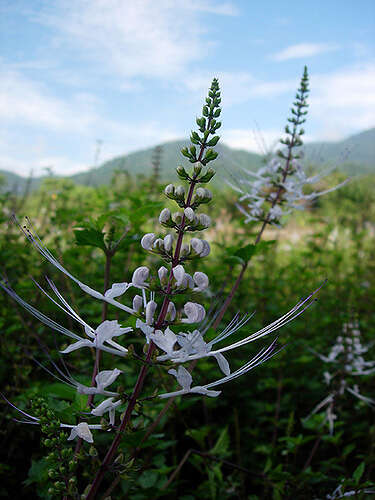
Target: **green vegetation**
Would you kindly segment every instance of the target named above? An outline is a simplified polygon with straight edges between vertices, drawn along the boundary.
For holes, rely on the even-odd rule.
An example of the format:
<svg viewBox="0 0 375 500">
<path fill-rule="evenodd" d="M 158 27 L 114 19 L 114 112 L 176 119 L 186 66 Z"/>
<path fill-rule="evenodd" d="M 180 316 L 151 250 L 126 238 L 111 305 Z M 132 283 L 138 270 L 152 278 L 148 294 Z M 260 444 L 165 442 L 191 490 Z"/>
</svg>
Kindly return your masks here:
<svg viewBox="0 0 375 500">
<path fill-rule="evenodd" d="M 306 421 L 312 409 L 328 394 L 323 374 L 328 367 L 308 349 L 327 355 L 347 322 L 358 318 L 363 344 L 374 342 L 374 322 L 375 260 L 373 243 L 375 215 L 374 175 L 354 180 L 343 188 L 320 199 L 281 229 L 268 230 L 262 252 L 253 256 L 245 277 L 224 318 L 223 325 L 239 310 L 257 313 L 242 332 L 254 331 L 285 313 L 298 299 L 319 286 L 327 278 L 317 303 L 279 333 L 279 343 L 287 346 L 280 354 L 248 375 L 223 387 L 222 397 L 213 399 L 190 395 L 171 407 L 147 440 L 142 440 L 164 405 L 163 401 L 145 401 L 138 409 L 132 430 L 122 442 L 112 479 L 121 471 L 120 481 L 111 498 L 247 499 L 266 498 L 325 498 L 344 480 L 345 491 L 369 489 L 375 463 L 375 431 L 373 409 L 349 395 L 339 402 L 333 436 L 324 422 L 324 409 Z M 38 190 L 16 203 L 18 215 L 28 214 L 44 242 L 73 274 L 82 276 L 95 289 L 103 288 L 104 256 L 99 243 L 116 239 L 127 227 L 127 233 L 112 262 L 111 281 L 129 281 L 133 270 L 140 265 L 156 266 L 156 259 L 139 251 L 139 240 L 144 233 L 153 229 L 160 209 L 160 194 L 166 184 L 160 184 L 156 190 L 153 182 L 118 172 L 110 186 L 92 187 L 77 186 L 68 180 L 46 179 Z M 62 339 L 14 304 L 7 295 L 1 295 L 1 355 L 0 374 L 2 390 L 10 401 L 30 412 L 30 401 L 42 396 L 57 419 L 67 420 L 72 408 L 83 409 L 85 404 L 75 391 L 51 378 L 32 358 L 51 368 L 45 349 L 58 362 L 57 350 L 64 347 Z M 20 295 L 56 320 L 68 326 L 66 319 L 30 281 L 30 276 L 42 284 L 46 275 L 50 276 L 86 319 L 98 323 L 102 305 L 86 296 L 38 256 L 13 224 L 7 224 L 13 201 L 3 196 L 2 205 L 1 271 Z M 50 475 L 57 474 L 39 450 L 39 440 L 46 440 L 37 427 L 16 423 L 11 419 L 20 417 L 3 401 L 2 406 L 0 496 L 24 498 L 49 498 Z M 235 195 L 229 190 L 223 190 L 208 211 L 215 223 L 209 237 L 213 249 L 211 258 L 204 261 L 202 270 L 211 278 L 210 292 L 215 296 L 224 282 L 228 291 L 240 265 L 227 249 L 240 246 L 250 241 L 255 227 L 244 225 L 234 205 Z M 79 487 L 90 482 L 90 464 L 100 449 L 105 449 L 110 438 L 105 433 L 99 435 L 96 445 L 82 449 L 80 460 L 84 475 L 78 475 Z M 87 356 L 77 352 L 68 368 L 77 379 L 86 383 L 90 364 Z M 138 367 L 125 359 L 119 367 L 124 370 L 125 393 L 133 387 Z M 260 348 L 251 345 L 230 359 L 233 371 Z M 199 381 L 211 380 L 217 369 L 212 363 L 202 361 L 199 365 Z M 363 375 L 360 381 L 362 395 L 374 398 L 372 375 Z M 186 454 L 188 458 L 167 489 L 162 489 Z M 165 373 L 156 371 L 153 375 L 161 386 L 171 383 Z M 109 310 L 109 318 L 122 320 L 115 311 Z M 108 370 L 112 366 L 109 354 L 105 361 Z M 365 356 L 374 360 L 374 348 Z M 136 350 L 140 339 L 134 336 L 133 342 Z"/>
<path fill-rule="evenodd" d="M 309 143 L 302 148 L 305 155 L 305 163 L 320 167 L 336 168 L 352 176 L 363 174 L 371 174 L 375 167 L 375 129 L 371 129 L 338 142 L 317 142 Z M 153 159 L 155 148 L 150 148 L 112 159 L 94 169 L 84 173 L 75 174 L 70 177 L 75 183 L 95 186 L 110 183 L 113 176 L 117 171 L 127 172 L 132 175 L 151 175 Z M 251 153 L 247 151 L 234 149 L 219 143 L 215 149 L 220 153 L 215 166 L 227 176 L 229 172 L 243 168 L 255 170 L 263 163 L 263 157 L 255 153 Z M 169 142 L 161 145 L 160 165 L 161 177 L 167 181 L 174 175 L 174 166 L 182 148 L 188 145 L 189 140 L 182 140 Z M 22 193 L 27 182 L 25 178 L 4 170 L 0 170 L 0 174 L 6 177 L 8 190 Z M 31 183 L 33 188 L 37 188 L 46 177 L 35 177 Z M 188 162 L 182 158 L 178 161 L 185 166 Z M 216 183 L 220 185 L 220 180 L 216 178 Z"/>
</svg>

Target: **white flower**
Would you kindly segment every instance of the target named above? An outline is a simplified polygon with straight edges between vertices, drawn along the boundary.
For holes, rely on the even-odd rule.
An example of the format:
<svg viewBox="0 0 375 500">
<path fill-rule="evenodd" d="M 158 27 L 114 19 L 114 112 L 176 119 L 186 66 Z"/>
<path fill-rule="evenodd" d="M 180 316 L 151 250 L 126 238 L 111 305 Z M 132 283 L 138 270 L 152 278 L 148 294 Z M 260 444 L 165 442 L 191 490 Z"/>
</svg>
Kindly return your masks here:
<svg viewBox="0 0 375 500">
<path fill-rule="evenodd" d="M 127 353 L 127 349 L 112 340 L 113 337 L 116 337 L 132 331 L 132 327 L 122 328 L 116 319 L 111 321 L 107 320 L 99 325 L 95 331 L 87 325 L 85 325 L 85 331 L 87 335 L 93 339 L 92 341 L 85 339 L 72 344 L 60 353 L 69 353 L 82 347 L 93 347 L 117 354 L 120 350 L 120 354 Z M 104 341 L 116 349 L 109 349 L 104 345 Z"/>
<path fill-rule="evenodd" d="M 90 443 L 93 443 L 93 437 L 89 427 L 87 423 L 86 422 L 82 422 L 72 428 L 71 431 L 70 435 L 67 440 L 72 440 L 78 437 Z"/>
<path fill-rule="evenodd" d="M 161 349 L 171 356 L 175 344 L 177 339 L 176 335 L 167 327 L 164 333 L 160 330 L 156 330 L 155 332 L 150 335 L 150 339 Z"/>
<path fill-rule="evenodd" d="M 145 266 L 141 266 L 134 271 L 132 278 L 132 284 L 137 287 L 140 288 L 147 286 L 146 281 L 148 279 L 149 273 L 149 269 Z"/>
<path fill-rule="evenodd" d="M 220 391 L 211 391 L 207 389 L 220 385 L 239 377 L 263 363 L 278 352 L 275 351 L 276 339 L 266 348 L 264 348 L 243 366 L 237 370 L 214 382 L 202 386 L 198 386 L 191 388 L 192 378 L 185 368 L 179 365 L 178 371 L 174 370 L 170 370 L 169 373 L 175 376 L 180 384 L 183 388 L 182 390 L 158 395 L 162 399 L 190 393 L 197 393 L 213 397 L 220 395 Z"/>
<path fill-rule="evenodd" d="M 110 425 L 114 426 L 115 422 L 115 409 L 122 404 L 121 400 L 119 400 L 114 403 L 113 402 L 114 399 L 115 398 L 111 397 L 106 399 L 95 408 L 90 413 L 96 416 L 103 416 L 103 414 L 107 412 L 109 413 Z"/>
<path fill-rule="evenodd" d="M 122 328 L 117 320 L 106 320 L 100 324 L 94 333 L 95 337 L 95 345 L 98 347 L 102 346 L 104 342 L 111 343 L 113 337 L 117 337 L 129 332 L 133 330 L 131 327 Z M 86 332 L 88 335 L 89 333 L 87 330 Z"/>
<path fill-rule="evenodd" d="M 209 285 L 209 281 L 208 277 L 205 273 L 201 272 L 195 272 L 193 276 L 194 283 L 196 284 L 196 288 L 193 288 L 193 291 L 201 291 L 205 290 L 208 286 Z"/>
<path fill-rule="evenodd" d="M 136 327 L 140 329 L 145 336 L 148 344 L 150 341 L 150 335 L 154 332 L 154 328 L 139 319 L 137 319 L 136 322 Z"/>
<path fill-rule="evenodd" d="M 113 383 L 122 372 L 116 368 L 113 370 L 105 370 L 98 373 L 95 378 L 96 383 L 96 387 L 90 387 L 77 383 L 77 392 L 81 394 L 99 394 L 109 396 L 116 396 L 118 393 L 107 391 L 106 392 L 105 388 Z"/>
<path fill-rule="evenodd" d="M 176 378 L 182 389 L 173 393 L 163 394 L 158 397 L 163 398 L 169 397 L 191 393 L 196 393 L 205 395 L 211 397 L 215 397 L 219 395 L 222 391 L 211 391 L 207 390 L 206 386 L 198 386 L 191 388 L 192 380 L 192 376 L 183 366 L 179 366 L 177 371 L 174 369 L 169 370 L 168 373 L 172 375 Z"/>
<path fill-rule="evenodd" d="M 148 233 L 144 235 L 141 240 L 141 246 L 146 250 L 151 250 L 156 237 L 154 233 Z"/>
<path fill-rule="evenodd" d="M 199 304 L 191 302 L 187 302 L 184 307 L 184 311 L 187 317 L 188 318 L 184 318 L 180 321 L 183 323 L 197 323 L 202 321 L 205 317 L 205 310 L 203 306 Z"/>
</svg>

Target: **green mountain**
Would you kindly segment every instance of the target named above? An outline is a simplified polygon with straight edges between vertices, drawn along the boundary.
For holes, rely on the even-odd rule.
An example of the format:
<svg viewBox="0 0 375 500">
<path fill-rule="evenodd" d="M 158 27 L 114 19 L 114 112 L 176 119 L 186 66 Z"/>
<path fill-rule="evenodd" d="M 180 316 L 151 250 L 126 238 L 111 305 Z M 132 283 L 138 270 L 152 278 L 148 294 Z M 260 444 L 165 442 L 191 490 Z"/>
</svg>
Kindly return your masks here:
<svg viewBox="0 0 375 500">
<path fill-rule="evenodd" d="M 123 170 L 128 172 L 133 175 L 143 174 L 150 175 L 152 171 L 152 160 L 155 148 L 151 148 L 122 156 L 117 157 L 105 163 L 96 169 L 91 171 L 74 175 L 71 177 L 76 183 L 98 185 L 108 183 L 113 174 L 117 170 Z M 262 159 L 260 155 L 241 150 L 235 150 L 223 144 L 218 144 L 215 149 L 219 152 L 219 156 L 215 163 L 215 170 L 225 172 L 227 177 L 231 169 L 236 168 L 244 167 L 255 170 L 261 165 Z M 167 180 L 171 178 L 177 165 L 189 166 L 189 162 L 181 155 L 180 150 L 184 147 L 189 145 L 189 140 L 179 140 L 165 143 L 161 145 L 162 150 L 160 158 L 160 174 L 162 179 Z"/>
<path fill-rule="evenodd" d="M 343 171 L 352 176 L 369 173 L 375 173 L 375 127 L 338 142 L 318 142 L 306 144 L 303 148 L 306 163 L 318 166 L 327 166 Z M 70 177 L 74 182 L 85 185 L 95 185 L 108 184 L 116 170 L 126 171 L 132 175 L 142 174 L 147 176 L 152 174 L 152 160 L 155 148 L 149 148 L 129 154 L 117 157 L 104 163 L 97 168 L 83 173 L 76 174 Z M 215 162 L 215 169 L 223 175 L 215 175 L 216 183 L 221 182 L 224 177 L 229 177 L 231 171 L 243 168 L 255 170 L 261 165 L 263 160 L 260 155 L 246 151 L 234 149 L 219 143 L 216 148 L 219 153 L 219 157 Z M 189 145 L 189 140 L 179 140 L 165 143 L 161 145 L 162 149 L 160 160 L 160 175 L 163 180 L 171 179 L 177 165 L 189 165 L 189 162 L 179 153 L 182 147 Z M 34 178 L 30 181 L 26 178 L 5 170 L 1 170 L 0 177 L 5 177 L 6 189 L 22 194 L 29 184 L 31 189 L 35 188 L 42 182 L 45 177 Z"/>
<path fill-rule="evenodd" d="M 352 176 L 360 174 L 375 173 L 375 128 L 360 133 L 338 142 L 318 142 L 310 143 L 304 146 L 305 160 L 309 163 L 316 165 L 323 165 L 331 167 L 336 167 L 338 170 L 343 171 Z"/>
</svg>

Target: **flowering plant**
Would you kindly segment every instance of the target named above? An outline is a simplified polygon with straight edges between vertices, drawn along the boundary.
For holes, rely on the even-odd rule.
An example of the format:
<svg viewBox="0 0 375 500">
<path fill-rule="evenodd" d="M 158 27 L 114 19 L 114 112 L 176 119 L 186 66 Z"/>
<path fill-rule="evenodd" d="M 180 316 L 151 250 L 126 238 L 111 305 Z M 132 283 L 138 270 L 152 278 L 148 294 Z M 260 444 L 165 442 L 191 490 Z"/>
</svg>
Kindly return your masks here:
<svg viewBox="0 0 375 500">
<path fill-rule="evenodd" d="M 65 327 L 23 300 L 6 281 L 0 282 L 1 288 L 30 313 L 53 330 L 74 341 L 59 352 L 66 355 L 83 348 L 95 349 L 96 355 L 90 385 L 84 385 L 53 363 L 59 380 L 75 388 L 78 394 L 87 396 L 87 411 L 81 411 L 78 423 L 63 423 L 39 400 L 33 406 L 34 414 L 21 410 L 22 422 L 40 426 L 46 436 L 45 445 L 56 449 L 49 456 L 55 466 L 50 476 L 57 480 L 50 489 L 49 494 L 77 497 L 78 492 L 74 478 L 76 459 L 83 442 L 94 443 L 95 431 L 115 432 L 112 443 L 94 473 L 92 481 L 85 490 L 84 498 L 91 499 L 96 497 L 107 470 L 114 462 L 119 445 L 131 421 L 133 412 L 139 402 L 147 373 L 156 365 L 164 367 L 180 386 L 178 390 L 163 392 L 156 391 L 148 400 L 155 398 L 166 399 L 188 394 L 199 394 L 215 398 L 221 392 L 213 389 L 248 372 L 266 361 L 278 351 L 275 339 L 232 373 L 226 354 L 231 351 L 268 335 L 296 318 L 312 304 L 314 293 L 301 300 L 283 316 L 258 331 L 227 345 L 222 343 L 248 323 L 251 314 L 237 315 L 212 340 L 206 340 L 204 336 L 215 317 L 205 325 L 206 310 L 198 298 L 209 286 L 209 277 L 199 270 L 190 275 L 185 269 L 190 261 L 198 262 L 210 254 L 210 244 L 202 238 L 196 236 L 211 225 L 210 216 L 197 211 L 212 200 L 212 193 L 206 186 L 216 173 L 208 164 L 219 155 L 214 149 L 219 139 L 215 132 L 220 128 L 221 101 L 218 81 L 214 78 L 202 111 L 202 116 L 196 119 L 198 130 L 191 133 L 191 147 L 182 149 L 182 153 L 192 164 L 190 171 L 181 166 L 177 167 L 177 175 L 187 186 L 168 184 L 164 192 L 167 198 L 178 204 L 179 210 L 173 213 L 167 207 L 160 212 L 159 223 L 169 231 L 165 236 L 147 232 L 141 239 L 141 248 L 161 258 L 165 263 L 155 271 L 144 265 L 135 269 L 130 282 L 115 282 L 102 293 L 92 288 L 70 273 L 44 245 L 30 224 L 20 227 L 26 237 L 42 256 L 92 298 L 135 317 L 135 329 L 143 335 L 145 357 L 135 351 L 134 347 L 126 343 L 126 336 L 133 331 L 133 326 L 123 327 L 120 319 L 106 319 L 106 311 L 99 325 L 89 325 L 63 295 L 52 280 L 47 278 L 48 290 L 35 283 L 39 290 L 81 328 L 81 334 Z M 102 352 L 113 357 L 135 359 L 141 362 L 141 367 L 131 394 L 126 394 L 120 386 L 114 389 L 113 384 L 123 376 L 123 371 L 112 364 L 111 370 L 100 370 Z M 182 364 L 203 358 L 214 358 L 223 374 L 222 378 L 200 385 L 193 384 L 193 375 Z M 75 453 L 59 449 L 65 439 L 70 440 L 78 439 Z M 124 403 L 127 407 L 119 417 Z M 69 429 L 70 433 L 65 435 L 63 429 Z M 193 237 L 186 241 L 186 237 L 192 233 Z M 114 254 L 112 248 L 106 255 Z"/>
</svg>

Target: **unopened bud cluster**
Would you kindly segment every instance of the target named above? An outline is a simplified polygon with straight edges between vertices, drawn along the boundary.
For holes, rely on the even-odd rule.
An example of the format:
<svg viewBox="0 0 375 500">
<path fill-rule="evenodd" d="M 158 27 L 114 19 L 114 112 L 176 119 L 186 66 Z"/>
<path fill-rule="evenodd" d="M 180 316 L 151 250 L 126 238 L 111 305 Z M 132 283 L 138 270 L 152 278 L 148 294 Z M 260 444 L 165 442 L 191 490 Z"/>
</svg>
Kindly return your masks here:
<svg viewBox="0 0 375 500">
<path fill-rule="evenodd" d="M 326 415 L 325 417 L 329 424 L 331 434 L 333 433 L 334 421 L 337 417 L 336 413 L 338 404 L 347 393 L 349 393 L 369 406 L 375 406 L 375 400 L 365 396 L 360 391 L 359 384 L 360 378 L 358 377 L 375 373 L 375 361 L 366 361 L 363 355 L 369 351 L 370 346 L 364 346 L 361 342 L 361 334 L 357 320 L 353 320 L 343 324 L 342 334 L 337 337 L 335 342 L 327 356 L 312 351 L 325 363 L 331 366 L 332 370 L 326 369 L 323 374 L 325 383 L 326 383 L 330 392 L 328 396 L 320 403 L 316 407 L 311 414 L 315 413 L 320 409 L 326 407 Z"/>
</svg>

